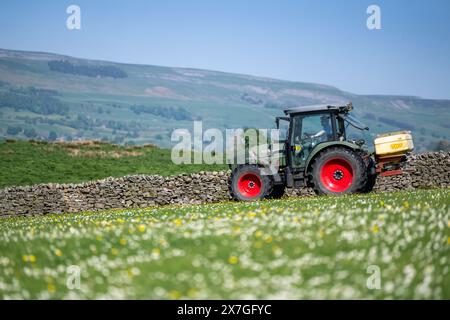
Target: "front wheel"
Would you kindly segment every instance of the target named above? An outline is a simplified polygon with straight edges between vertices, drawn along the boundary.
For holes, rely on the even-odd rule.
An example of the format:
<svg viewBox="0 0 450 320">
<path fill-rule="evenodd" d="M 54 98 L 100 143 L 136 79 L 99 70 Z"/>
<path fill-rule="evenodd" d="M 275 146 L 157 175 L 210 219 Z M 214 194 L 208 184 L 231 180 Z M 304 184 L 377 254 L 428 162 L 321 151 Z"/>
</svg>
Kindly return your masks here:
<svg viewBox="0 0 450 320">
<path fill-rule="evenodd" d="M 368 177 L 367 168 L 361 156 L 357 153 L 349 149 L 337 147 L 324 150 L 319 154 L 312 165 L 311 178 L 314 191 L 319 195 L 324 194 L 335 195 L 357 193 L 361 193 L 365 191 Z"/>
<path fill-rule="evenodd" d="M 230 179 L 230 192 L 233 199 L 241 201 L 250 201 L 261 200 L 271 193 L 272 185 L 269 176 L 261 174 L 261 170 L 258 166 L 252 165 L 242 165 L 235 168 L 232 173 Z"/>
</svg>

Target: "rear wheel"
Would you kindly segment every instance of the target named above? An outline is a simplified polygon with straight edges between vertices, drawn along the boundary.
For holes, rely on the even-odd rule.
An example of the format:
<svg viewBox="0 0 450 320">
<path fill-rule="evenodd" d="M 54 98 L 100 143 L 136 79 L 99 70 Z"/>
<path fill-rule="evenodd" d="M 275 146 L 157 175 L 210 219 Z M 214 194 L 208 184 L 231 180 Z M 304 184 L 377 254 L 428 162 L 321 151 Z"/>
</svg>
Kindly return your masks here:
<svg viewBox="0 0 450 320">
<path fill-rule="evenodd" d="M 251 201 L 263 199 L 272 192 L 272 182 L 269 176 L 261 174 L 260 168 L 254 165 L 241 165 L 234 169 L 230 178 L 230 192 L 233 199 L 243 201 Z"/>
<path fill-rule="evenodd" d="M 374 172 L 375 168 L 375 163 L 373 159 L 372 158 L 368 158 L 366 165 L 368 173 L 367 183 L 366 184 L 364 191 L 366 193 L 368 193 L 372 191 L 376 183 L 377 176 Z M 371 170 L 373 170 L 373 173 L 370 173 Z"/>
<path fill-rule="evenodd" d="M 368 176 L 368 180 L 366 186 L 366 187 L 363 192 L 368 193 L 372 191 L 376 183 L 377 174 L 373 174 Z"/>
<path fill-rule="evenodd" d="M 330 148 L 321 152 L 316 158 L 312 165 L 311 180 L 314 191 L 318 194 L 333 194 L 335 195 L 353 193 L 361 193 L 365 191 L 368 177 L 367 168 L 361 156 L 357 153 L 351 150 L 344 148 Z"/>
</svg>

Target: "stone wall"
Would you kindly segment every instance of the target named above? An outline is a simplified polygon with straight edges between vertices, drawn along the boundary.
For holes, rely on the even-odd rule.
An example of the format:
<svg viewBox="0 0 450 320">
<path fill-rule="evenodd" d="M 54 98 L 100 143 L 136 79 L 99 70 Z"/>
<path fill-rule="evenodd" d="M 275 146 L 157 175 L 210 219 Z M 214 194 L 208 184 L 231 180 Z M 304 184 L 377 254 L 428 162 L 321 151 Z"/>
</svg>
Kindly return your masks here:
<svg viewBox="0 0 450 320">
<path fill-rule="evenodd" d="M 210 203 L 229 199 L 228 187 L 227 183 L 229 172 L 205 172 L 168 177 L 141 175 L 136 175 L 119 178 L 111 178 L 78 184 L 45 184 L 21 187 L 12 187 L 0 190 L 0 216 L 29 215 L 38 215 L 50 213 L 64 213 L 101 210 L 115 208 L 135 208 L 169 204 Z M 450 153 L 438 152 L 440 153 L 425 153 L 410 156 L 404 174 L 400 176 L 386 177 L 378 177 L 375 191 L 390 191 L 419 188 L 450 187 Z M 307 195 L 313 195 L 312 190 L 308 189 L 289 190 L 288 196 Z"/>
</svg>

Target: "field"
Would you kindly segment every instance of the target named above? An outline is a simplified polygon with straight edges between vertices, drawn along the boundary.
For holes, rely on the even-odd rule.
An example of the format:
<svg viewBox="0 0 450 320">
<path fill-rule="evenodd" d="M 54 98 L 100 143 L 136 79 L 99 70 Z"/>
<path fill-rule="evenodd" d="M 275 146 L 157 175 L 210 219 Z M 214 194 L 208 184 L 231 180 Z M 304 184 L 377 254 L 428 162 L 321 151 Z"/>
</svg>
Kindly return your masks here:
<svg viewBox="0 0 450 320">
<path fill-rule="evenodd" d="M 109 298 L 213 299 L 218 298 L 244 299 L 251 298 L 285 299 L 345 298 L 356 299 L 407 298 L 420 299 L 425 298 L 450 299 L 450 189 L 420 191 L 338 197 L 295 198 L 255 203 L 223 203 L 206 205 L 173 206 L 132 210 L 22 218 L 0 219 L 0 298 L 48 299 Z M 76 275 L 80 274 L 79 288 Z"/>
<path fill-rule="evenodd" d="M 133 174 L 158 174 L 163 176 L 210 170 L 223 170 L 229 168 L 225 165 L 175 165 L 171 160 L 171 151 L 167 149 L 161 149 L 151 145 L 135 146 L 128 147 L 119 145 L 92 141 L 67 143 L 56 143 L 21 141 L 0 142 L 0 188 L 16 185 L 29 185 L 41 183 L 74 183 L 99 179 L 111 176 L 116 177 Z"/>
</svg>

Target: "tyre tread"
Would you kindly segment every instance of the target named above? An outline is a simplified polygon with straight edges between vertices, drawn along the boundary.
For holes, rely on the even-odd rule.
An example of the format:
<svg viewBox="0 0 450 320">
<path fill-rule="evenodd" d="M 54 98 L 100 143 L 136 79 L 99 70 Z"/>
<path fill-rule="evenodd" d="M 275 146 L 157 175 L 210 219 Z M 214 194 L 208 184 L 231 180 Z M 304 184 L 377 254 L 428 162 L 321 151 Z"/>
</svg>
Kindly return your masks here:
<svg viewBox="0 0 450 320">
<path fill-rule="evenodd" d="M 348 192 L 342 192 L 345 193 L 364 193 L 367 189 L 368 181 L 367 166 L 364 161 L 360 154 L 354 151 L 347 148 L 337 147 L 332 147 L 321 151 L 312 164 L 311 169 L 308 176 L 310 184 L 316 194 L 320 195 L 327 194 L 340 194 L 338 193 L 329 192 L 322 190 L 320 184 L 317 180 L 318 179 L 316 170 L 323 158 L 331 153 L 343 154 L 353 160 L 357 167 L 354 171 L 359 173 L 358 177 L 353 181 L 355 181 L 353 185 Z"/>
</svg>

